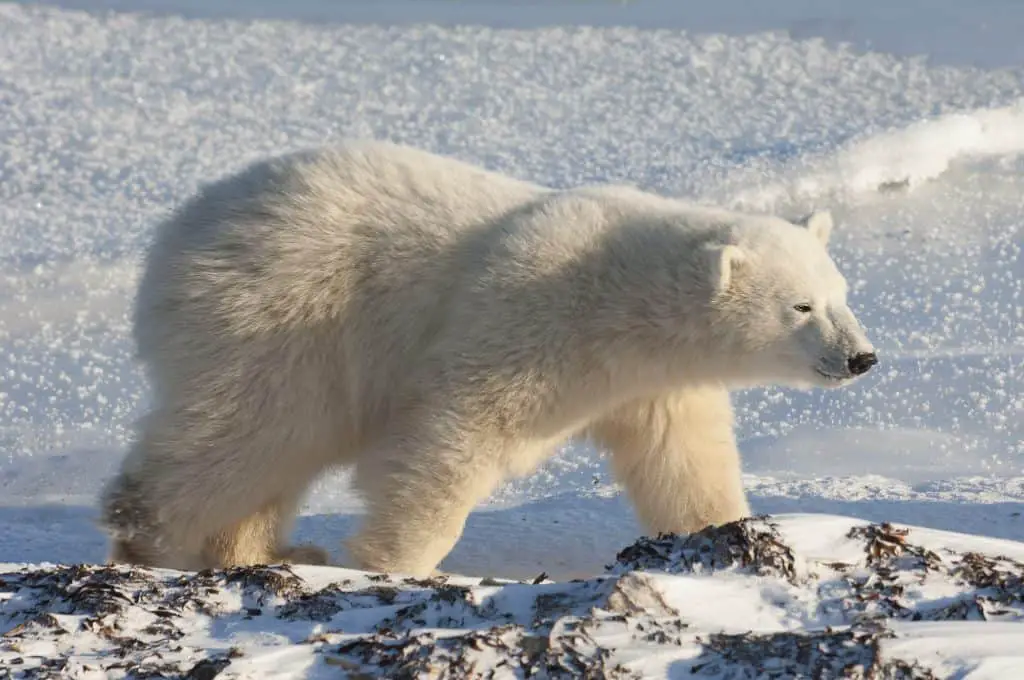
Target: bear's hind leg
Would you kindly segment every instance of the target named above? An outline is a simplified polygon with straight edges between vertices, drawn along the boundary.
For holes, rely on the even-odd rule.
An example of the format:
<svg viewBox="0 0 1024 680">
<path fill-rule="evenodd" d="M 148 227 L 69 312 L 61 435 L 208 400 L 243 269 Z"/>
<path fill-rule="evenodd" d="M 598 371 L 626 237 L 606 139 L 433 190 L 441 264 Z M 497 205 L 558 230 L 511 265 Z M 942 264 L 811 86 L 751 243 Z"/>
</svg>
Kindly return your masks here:
<svg viewBox="0 0 1024 680">
<path fill-rule="evenodd" d="M 329 561 L 326 551 L 314 545 L 288 545 L 286 541 L 301 497 L 282 497 L 268 503 L 254 513 L 207 538 L 202 556 L 208 568 L 278 563 L 282 562 L 323 565 Z"/>
<path fill-rule="evenodd" d="M 99 523 L 110 536 L 111 543 L 107 562 L 186 570 L 195 570 L 203 567 L 201 556 L 182 549 L 178 542 L 169 540 L 162 525 L 160 509 L 152 500 L 152 495 L 145 477 L 147 466 L 135 464 L 131 474 L 123 470 L 105 486 L 100 502 L 101 508 Z M 136 463 L 141 456 L 141 444 L 137 444 L 128 460 Z"/>
<path fill-rule="evenodd" d="M 448 449 L 433 450 L 417 447 L 416 451 L 403 450 L 401 458 L 392 455 L 387 458 L 368 456 L 357 463 L 354 484 L 366 499 L 367 513 L 360 531 L 347 541 L 347 548 L 356 568 L 373 571 L 404 574 L 421 578 L 429 577 L 460 538 L 467 518 L 474 506 L 492 491 L 500 477 L 493 457 L 474 454 Z"/>
<path fill-rule="evenodd" d="M 328 462 L 324 456 L 304 456 L 301 440 L 280 423 L 269 421 L 255 430 L 228 420 L 212 423 L 198 417 L 152 415 L 145 420 L 142 436 L 125 462 L 123 470 L 108 487 L 104 496 L 102 521 L 113 536 L 112 559 L 150 566 L 192 570 L 236 564 L 268 563 L 288 559 L 318 560 L 313 549 L 284 547 L 280 542 L 303 491 Z"/>
<path fill-rule="evenodd" d="M 720 525 L 750 515 L 750 510 L 742 484 L 740 459 L 733 432 L 733 415 L 728 390 L 716 387 L 695 387 L 678 390 L 660 397 L 632 402 L 603 417 L 589 428 L 589 434 L 610 451 L 613 472 L 626 488 L 640 520 L 650 532 L 691 533 L 711 525 Z"/>
</svg>

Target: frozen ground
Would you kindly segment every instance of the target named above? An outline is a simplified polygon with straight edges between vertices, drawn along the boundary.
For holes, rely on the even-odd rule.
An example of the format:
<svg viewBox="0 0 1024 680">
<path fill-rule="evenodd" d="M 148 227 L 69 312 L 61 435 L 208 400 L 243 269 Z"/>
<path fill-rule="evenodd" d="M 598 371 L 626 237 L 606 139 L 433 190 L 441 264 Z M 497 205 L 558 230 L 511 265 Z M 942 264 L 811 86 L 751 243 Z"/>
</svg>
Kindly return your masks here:
<svg viewBox="0 0 1024 680">
<path fill-rule="evenodd" d="M 853 301 L 881 351 L 882 368 L 854 387 L 836 392 L 753 391 L 736 396 L 749 490 L 757 512 L 831 514 L 1024 540 L 1024 161 L 1024 10 L 1012 2 L 809 2 L 789 0 L 765 6 L 730 0 L 697 11 L 659 0 L 647 3 L 347 2 L 238 3 L 182 0 L 65 0 L 54 5 L 0 3 L 0 562 L 95 562 L 104 559 L 104 540 L 92 525 L 94 496 L 120 456 L 148 395 L 131 357 L 126 321 L 140 255 L 154 221 L 203 182 L 262 156 L 351 136 L 379 136 L 443 152 L 552 186 L 611 180 L 731 205 L 798 215 L 812 206 L 830 207 L 837 217 L 836 254 L 854 286 Z M 543 571 L 558 579 L 596 574 L 640 531 L 595 450 L 573 441 L 542 472 L 503 488 L 471 518 L 465 536 L 443 567 L 459 573 L 524 579 Z M 359 516 L 338 476 L 318 484 L 297 526 L 301 537 L 335 547 Z M 99 11 L 130 6 L 156 10 L 150 14 Z"/>
</svg>

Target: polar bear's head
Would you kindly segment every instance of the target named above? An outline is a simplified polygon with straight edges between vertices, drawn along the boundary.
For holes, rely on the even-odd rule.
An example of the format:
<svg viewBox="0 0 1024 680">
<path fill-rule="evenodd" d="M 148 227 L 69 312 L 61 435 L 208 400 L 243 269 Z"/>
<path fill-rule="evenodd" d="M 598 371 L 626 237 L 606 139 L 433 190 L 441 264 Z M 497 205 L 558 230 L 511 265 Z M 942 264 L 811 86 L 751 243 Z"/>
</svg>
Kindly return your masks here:
<svg viewBox="0 0 1024 680">
<path fill-rule="evenodd" d="M 798 387 L 837 387 L 856 379 L 877 363 L 876 352 L 847 304 L 847 283 L 826 250 L 833 224 L 830 213 L 821 211 L 793 224 L 780 219 L 753 219 L 733 226 L 729 244 L 708 246 L 713 289 L 712 305 L 717 336 L 728 356 L 735 358 L 734 366 L 742 382 L 783 384 Z"/>
</svg>

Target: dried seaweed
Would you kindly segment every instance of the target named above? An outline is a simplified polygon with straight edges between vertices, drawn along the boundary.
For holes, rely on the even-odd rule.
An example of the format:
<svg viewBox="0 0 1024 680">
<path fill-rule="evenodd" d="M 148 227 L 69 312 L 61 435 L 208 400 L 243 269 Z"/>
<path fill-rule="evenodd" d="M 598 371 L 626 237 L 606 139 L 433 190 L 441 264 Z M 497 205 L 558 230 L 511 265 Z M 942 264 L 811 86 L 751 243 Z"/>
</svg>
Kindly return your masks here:
<svg viewBox="0 0 1024 680">
<path fill-rule="evenodd" d="M 712 676 L 729 680 L 767 680 L 801 678 L 827 679 L 838 678 L 890 680 L 937 680 L 930 670 L 901 660 L 884 659 L 879 650 L 879 640 L 892 635 L 884 627 L 872 626 L 838 630 L 830 629 L 807 633 L 783 632 L 767 634 L 712 634 L 704 643 L 704 650 L 690 670 L 696 676 Z"/>
<path fill-rule="evenodd" d="M 717 526 L 712 526 L 692 534 L 661 534 L 655 538 L 644 537 L 618 553 L 615 564 L 606 567 L 610 572 L 619 574 L 637 570 L 655 570 L 673 573 L 708 572 L 727 570 L 741 570 L 764 576 L 775 576 L 794 583 L 798 580 L 793 550 L 783 542 L 775 526 L 767 521 L 767 517 L 759 516 Z"/>
</svg>

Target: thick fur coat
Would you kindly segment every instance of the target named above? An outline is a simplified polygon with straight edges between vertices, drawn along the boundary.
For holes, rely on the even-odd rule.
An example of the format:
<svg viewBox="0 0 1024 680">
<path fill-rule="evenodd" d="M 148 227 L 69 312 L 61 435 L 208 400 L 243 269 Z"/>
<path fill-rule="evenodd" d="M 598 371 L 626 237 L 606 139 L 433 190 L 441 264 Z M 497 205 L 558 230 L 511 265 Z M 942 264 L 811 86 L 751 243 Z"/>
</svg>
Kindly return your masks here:
<svg viewBox="0 0 1024 680">
<path fill-rule="evenodd" d="M 624 187 L 592 187 L 558 192 L 421 151 L 381 142 L 363 142 L 263 161 L 205 188 L 158 228 L 139 286 L 134 323 L 136 345 L 153 389 L 153 405 L 119 474 L 103 494 L 103 521 L 114 537 L 113 560 L 185 569 L 280 561 L 321 562 L 326 556 L 320 548 L 287 544 L 290 523 L 310 483 L 330 466 L 353 466 L 354 487 L 366 500 L 366 521 L 348 544 L 351 566 L 416 575 L 430 574 L 458 540 L 468 513 L 504 479 L 529 473 L 569 436 L 591 436 L 608 454 L 648 530 L 686 532 L 747 516 L 728 389 L 763 384 L 837 386 L 874 364 L 873 350 L 846 304 L 846 284 L 825 250 L 832 218 L 820 212 L 799 223 L 693 205 Z"/>
</svg>

